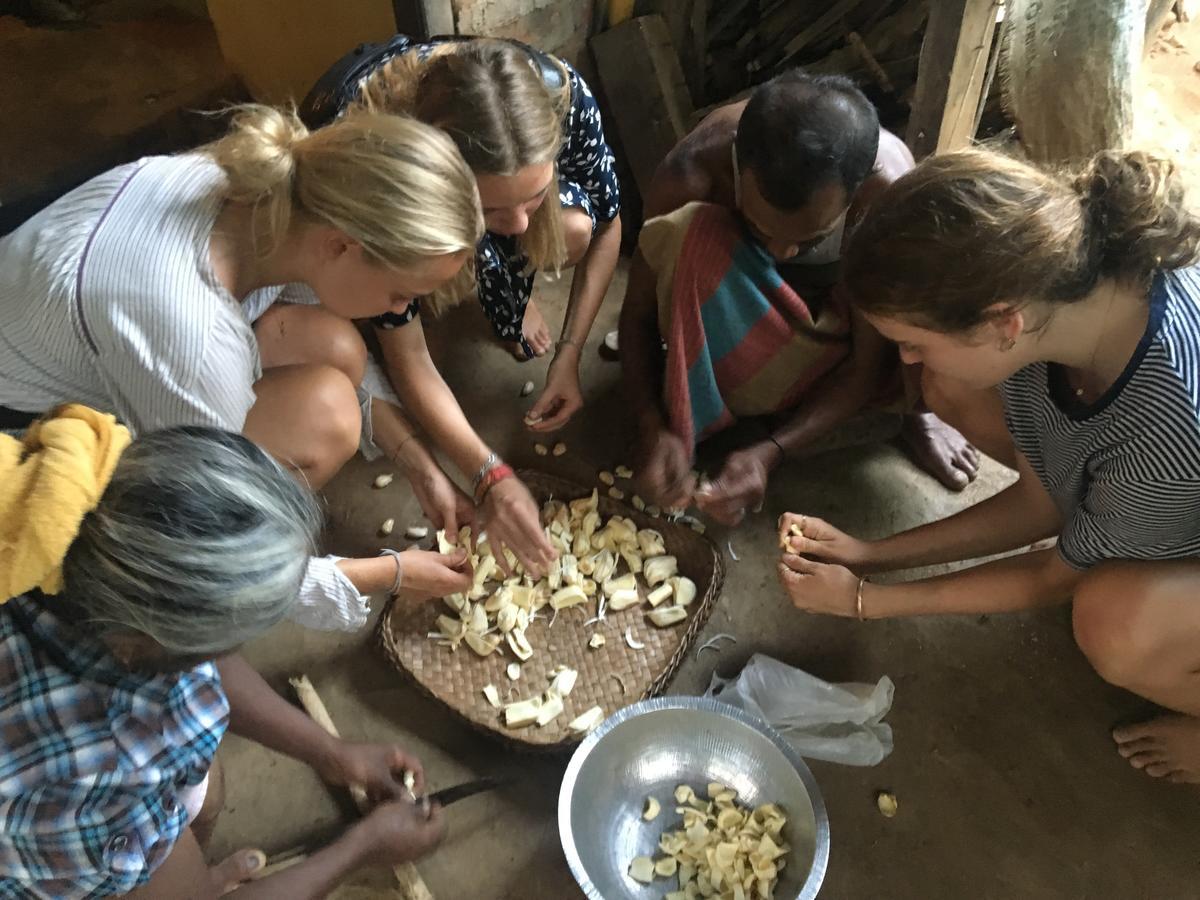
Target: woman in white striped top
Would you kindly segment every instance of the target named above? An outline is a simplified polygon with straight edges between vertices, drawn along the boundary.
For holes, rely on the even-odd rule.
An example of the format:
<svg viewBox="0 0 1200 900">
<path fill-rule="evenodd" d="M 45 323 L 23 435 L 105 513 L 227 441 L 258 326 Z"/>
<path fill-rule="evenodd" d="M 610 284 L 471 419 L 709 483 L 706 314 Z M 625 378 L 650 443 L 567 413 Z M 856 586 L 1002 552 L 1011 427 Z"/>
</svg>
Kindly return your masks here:
<svg viewBox="0 0 1200 900">
<path fill-rule="evenodd" d="M 1179 174 L 1171 163 L 1140 153 L 1101 153 L 1072 178 L 1053 175 L 1000 155 L 974 150 L 931 158 L 890 186 L 853 238 L 847 271 L 855 301 L 880 332 L 898 344 L 905 362 L 923 363 L 935 409 L 981 448 L 1016 468 L 1020 478 L 999 494 L 951 517 L 878 541 L 858 541 L 818 518 L 786 514 L 780 524 L 789 545 L 779 565 L 779 577 L 797 608 L 867 618 L 939 613 L 995 613 L 1071 601 L 1076 642 L 1102 677 L 1176 712 L 1114 733 L 1120 753 L 1151 776 L 1200 783 L 1200 362 L 1200 220 L 1185 208 Z M 890 586 L 866 582 L 868 573 L 983 557 L 1022 548 L 1055 536 L 1057 547 L 1031 550 L 939 577 Z"/>
<path fill-rule="evenodd" d="M 317 489 L 358 449 L 361 432 L 369 435 L 371 403 L 358 401 L 367 351 L 351 320 L 405 309 L 413 300 L 463 276 L 484 226 L 474 177 L 451 140 L 439 130 L 411 119 L 362 112 L 310 133 L 293 115 L 263 107 L 242 109 L 225 139 L 194 153 L 142 159 L 93 178 L 0 240 L 0 427 L 20 427 L 20 414 L 36 414 L 65 402 L 80 402 L 114 413 L 135 432 L 177 425 L 207 425 L 244 433 Z M 436 597 L 468 586 L 464 554 L 451 557 L 409 550 L 400 558 L 313 559 L 293 617 L 313 627 L 358 627 L 367 621 L 365 596 L 401 582 Z M 415 486 L 442 497 L 433 507 L 468 505 L 398 415 L 374 438 L 390 456 L 406 464 Z M 551 552 L 541 532 L 536 504 L 516 478 L 489 494 L 492 535 L 536 531 L 536 539 L 509 542 L 524 563 Z M 448 429 L 466 438 L 454 462 L 473 473 L 488 454 L 440 378 L 423 387 L 439 404 Z"/>
</svg>

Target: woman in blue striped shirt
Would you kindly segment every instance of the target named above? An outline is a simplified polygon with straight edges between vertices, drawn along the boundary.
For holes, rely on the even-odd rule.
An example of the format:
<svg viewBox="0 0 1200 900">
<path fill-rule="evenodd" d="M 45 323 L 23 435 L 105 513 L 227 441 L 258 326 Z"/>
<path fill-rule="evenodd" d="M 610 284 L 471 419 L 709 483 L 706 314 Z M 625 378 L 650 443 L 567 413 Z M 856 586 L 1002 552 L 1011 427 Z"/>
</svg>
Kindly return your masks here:
<svg viewBox="0 0 1200 900">
<path fill-rule="evenodd" d="M 898 344 L 905 363 L 924 363 L 930 406 L 987 452 L 1017 469 L 1020 478 L 998 495 L 946 519 L 877 541 L 855 540 L 821 519 L 789 514 L 779 524 L 788 544 L 779 566 L 780 579 L 797 608 L 867 618 L 936 613 L 994 613 L 1072 601 L 1076 641 L 1102 677 L 1177 713 L 1113 733 L 1123 756 L 1152 776 L 1200 783 L 1200 422 L 1200 219 L 1186 210 L 1179 173 L 1171 163 L 1142 153 L 1101 153 L 1071 178 L 1049 173 L 997 154 L 973 150 L 928 159 L 892 185 L 854 235 L 846 271 L 856 304 L 881 333 Z M 874 572 L 971 559 L 1016 550 L 1053 536 L 1058 543 L 938 577 L 896 585 L 872 585 L 865 577 Z"/>
</svg>

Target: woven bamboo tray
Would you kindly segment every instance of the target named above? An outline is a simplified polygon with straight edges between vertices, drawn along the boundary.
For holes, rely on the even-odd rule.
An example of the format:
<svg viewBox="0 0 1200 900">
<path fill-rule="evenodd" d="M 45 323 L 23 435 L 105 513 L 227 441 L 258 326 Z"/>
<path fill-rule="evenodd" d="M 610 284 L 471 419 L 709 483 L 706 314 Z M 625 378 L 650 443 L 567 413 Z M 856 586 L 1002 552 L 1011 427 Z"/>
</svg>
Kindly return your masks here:
<svg viewBox="0 0 1200 900">
<path fill-rule="evenodd" d="M 670 628 L 658 628 L 645 619 L 646 603 L 607 615 L 606 621 L 586 627 L 582 624 L 595 615 L 595 602 L 560 611 L 553 626 L 539 617 L 525 632 L 536 653 L 523 664 L 519 681 L 509 681 L 505 669 L 515 658 L 507 647 L 482 659 L 463 644 L 454 652 L 426 636 L 436 629 L 436 617 L 447 611 L 440 601 L 417 604 L 390 603 L 378 625 L 377 638 L 387 658 L 422 689 L 474 727 L 524 750 L 553 751 L 571 748 L 583 738 L 566 728 L 570 720 L 598 704 L 606 716 L 627 705 L 662 693 L 712 613 L 724 579 L 724 563 L 713 542 L 686 526 L 651 517 L 604 495 L 602 484 L 599 510 L 604 519 L 617 514 L 633 519 L 640 528 L 654 528 L 663 535 L 667 553 L 677 557 L 679 572 L 697 583 L 697 596 L 684 623 Z M 541 694 L 549 686 L 549 672 L 561 664 L 580 672 L 575 688 L 564 700 L 564 712 L 545 727 L 505 728 L 500 710 L 493 709 L 481 692 L 488 683 L 498 686 L 503 704 Z M 592 488 L 538 472 L 524 471 L 520 475 L 540 504 L 552 499 L 570 500 L 590 495 Z M 605 645 L 591 650 L 586 643 L 596 630 L 605 635 Z M 625 642 L 625 629 L 645 645 L 644 650 L 631 650 Z"/>
</svg>

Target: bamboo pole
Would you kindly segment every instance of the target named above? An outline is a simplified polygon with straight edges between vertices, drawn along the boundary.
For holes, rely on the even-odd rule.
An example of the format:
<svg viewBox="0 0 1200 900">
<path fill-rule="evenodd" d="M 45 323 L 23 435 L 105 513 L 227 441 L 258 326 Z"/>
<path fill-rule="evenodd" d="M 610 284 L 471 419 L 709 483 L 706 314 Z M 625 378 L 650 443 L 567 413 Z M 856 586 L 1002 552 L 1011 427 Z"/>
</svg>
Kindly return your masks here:
<svg viewBox="0 0 1200 900">
<path fill-rule="evenodd" d="M 301 704 L 313 720 L 328 733 L 335 737 L 341 737 L 318 693 L 306 675 L 301 675 L 289 680 Z M 400 896 L 405 900 L 435 900 L 415 866 L 411 863 L 403 863 L 392 868 Z M 365 789 L 360 785 L 350 785 L 349 791 L 360 812 L 365 814 L 369 810 L 370 806 Z"/>
</svg>

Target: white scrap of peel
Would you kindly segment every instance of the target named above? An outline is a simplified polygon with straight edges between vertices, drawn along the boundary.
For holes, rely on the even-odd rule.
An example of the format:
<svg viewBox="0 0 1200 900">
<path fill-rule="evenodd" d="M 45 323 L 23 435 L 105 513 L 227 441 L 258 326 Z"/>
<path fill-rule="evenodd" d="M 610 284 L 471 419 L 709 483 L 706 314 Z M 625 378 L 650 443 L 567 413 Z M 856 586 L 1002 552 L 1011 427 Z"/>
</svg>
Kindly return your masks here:
<svg viewBox="0 0 1200 900">
<path fill-rule="evenodd" d="M 728 551 L 731 557 L 735 562 L 739 562 L 740 560 L 732 545 L 732 541 L 728 541 L 727 544 Z"/>
<path fill-rule="evenodd" d="M 737 639 L 734 635 L 727 633 L 719 633 L 697 648 L 695 658 L 698 659 L 699 655 L 705 650 L 712 650 L 716 652 L 721 650 L 720 641 L 727 640 L 732 644 L 737 644 Z"/>
</svg>

